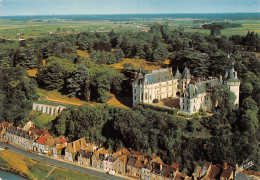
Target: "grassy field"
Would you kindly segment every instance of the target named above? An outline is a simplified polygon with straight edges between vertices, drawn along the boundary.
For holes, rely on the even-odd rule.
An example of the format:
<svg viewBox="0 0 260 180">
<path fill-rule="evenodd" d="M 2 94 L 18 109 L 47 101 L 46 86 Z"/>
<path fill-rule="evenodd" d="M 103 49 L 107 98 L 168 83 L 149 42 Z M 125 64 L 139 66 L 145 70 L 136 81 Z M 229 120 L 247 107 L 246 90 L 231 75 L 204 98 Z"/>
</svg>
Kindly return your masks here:
<svg viewBox="0 0 260 180">
<path fill-rule="evenodd" d="M 115 67 L 117 69 L 123 69 L 123 65 L 126 63 L 130 63 L 134 65 L 134 66 L 139 68 L 140 67 L 144 68 L 146 70 L 157 70 L 163 66 L 167 65 L 168 63 L 169 65 L 169 60 L 167 60 L 162 63 L 157 62 L 153 62 L 147 61 L 143 59 L 137 59 L 127 58 L 123 58 L 123 61 L 122 62 L 110 65 L 109 66 Z"/>
<path fill-rule="evenodd" d="M 36 127 L 41 128 L 47 127 L 46 126 L 47 124 L 56 118 L 56 116 L 46 114 L 42 113 L 39 111 L 32 110 L 30 113 L 29 120 L 35 123 Z"/>
<path fill-rule="evenodd" d="M 95 105 L 103 105 L 106 103 L 89 102 L 82 100 L 79 99 L 75 97 L 71 97 L 71 98 L 66 95 L 62 95 L 58 90 L 50 91 L 48 91 L 38 88 L 38 93 L 42 95 L 42 98 L 47 100 L 54 101 L 58 102 L 63 103 L 74 105 L 82 105 L 86 104 L 94 106 Z M 109 93 L 110 98 L 107 103 L 108 104 L 114 106 L 127 108 L 127 106 L 125 105 L 131 106 L 131 102 L 130 102 L 128 97 L 116 97 L 113 94 Z"/>
<path fill-rule="evenodd" d="M 6 170 L 8 170 L 14 172 L 18 174 L 26 177 L 30 179 L 36 179 L 43 180 L 41 179 L 54 180 L 58 179 L 61 180 L 70 180 L 79 179 L 77 180 L 86 179 L 91 179 L 89 180 L 100 179 L 98 178 L 84 174 L 70 171 L 58 168 L 55 169 L 52 174 L 51 174 L 47 177 L 48 173 L 50 172 L 53 167 L 45 163 L 42 163 L 26 157 L 19 155 L 16 154 L 12 152 L 8 151 L 4 150 L 6 151 L 0 151 L 0 167 Z"/>
<path fill-rule="evenodd" d="M 232 35 L 240 35 L 244 36 L 246 35 L 248 31 L 253 31 L 257 33 L 260 33 L 260 20 L 235 20 L 233 21 L 229 21 L 232 23 L 237 23 L 242 24 L 242 27 L 234 28 L 230 28 L 221 30 L 221 35 L 224 35 L 228 37 Z M 202 29 L 203 30 L 197 29 L 185 29 L 186 32 L 198 32 L 208 34 L 210 34 L 210 30 Z"/>
</svg>

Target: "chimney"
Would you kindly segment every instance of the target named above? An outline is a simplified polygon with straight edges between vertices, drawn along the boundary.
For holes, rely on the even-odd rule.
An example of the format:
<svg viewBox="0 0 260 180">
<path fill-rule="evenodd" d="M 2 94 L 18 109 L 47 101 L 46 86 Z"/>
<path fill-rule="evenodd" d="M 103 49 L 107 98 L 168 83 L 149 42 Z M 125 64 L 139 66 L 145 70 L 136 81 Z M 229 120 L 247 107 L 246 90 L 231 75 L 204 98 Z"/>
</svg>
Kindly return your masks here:
<svg viewBox="0 0 260 180">
<path fill-rule="evenodd" d="M 140 155 L 137 155 L 137 160 L 139 160 L 140 159 Z"/>
<path fill-rule="evenodd" d="M 228 167 L 226 162 L 224 165 L 224 169 L 227 169 Z"/>
<path fill-rule="evenodd" d="M 155 159 L 155 153 L 152 153 L 152 160 Z"/>
<path fill-rule="evenodd" d="M 235 75 L 234 78 L 237 79 L 237 71 L 235 71 Z"/>
<path fill-rule="evenodd" d="M 162 169 L 162 164 L 160 164 L 160 172 Z"/>
<path fill-rule="evenodd" d="M 134 78 L 135 80 L 138 74 L 136 71 L 134 74 Z"/>
<path fill-rule="evenodd" d="M 73 150 L 76 151 L 75 142 L 72 142 Z"/>
</svg>

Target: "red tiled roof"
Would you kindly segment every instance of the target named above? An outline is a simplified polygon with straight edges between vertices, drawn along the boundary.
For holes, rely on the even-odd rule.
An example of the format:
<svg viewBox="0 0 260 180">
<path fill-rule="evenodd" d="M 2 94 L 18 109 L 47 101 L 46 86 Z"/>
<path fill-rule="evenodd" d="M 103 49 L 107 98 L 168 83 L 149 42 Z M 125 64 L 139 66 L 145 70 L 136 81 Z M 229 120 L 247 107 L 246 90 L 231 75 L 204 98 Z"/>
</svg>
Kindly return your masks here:
<svg viewBox="0 0 260 180">
<path fill-rule="evenodd" d="M 41 136 L 38 140 L 37 142 L 40 144 L 45 145 L 46 145 L 47 137 L 43 136 Z"/>
</svg>

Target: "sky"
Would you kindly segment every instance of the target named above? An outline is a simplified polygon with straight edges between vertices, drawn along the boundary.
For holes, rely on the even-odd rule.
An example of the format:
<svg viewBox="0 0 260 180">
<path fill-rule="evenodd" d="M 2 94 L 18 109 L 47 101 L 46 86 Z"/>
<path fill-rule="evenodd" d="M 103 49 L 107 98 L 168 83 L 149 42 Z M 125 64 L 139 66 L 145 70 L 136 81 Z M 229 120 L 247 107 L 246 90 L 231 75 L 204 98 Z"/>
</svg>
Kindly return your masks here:
<svg viewBox="0 0 260 180">
<path fill-rule="evenodd" d="M 135 14 L 158 13 L 217 13 L 240 12 L 260 12 L 260 0 L 0 0 L 0 16 L 25 15 L 44 15 L 79 14 Z"/>
</svg>

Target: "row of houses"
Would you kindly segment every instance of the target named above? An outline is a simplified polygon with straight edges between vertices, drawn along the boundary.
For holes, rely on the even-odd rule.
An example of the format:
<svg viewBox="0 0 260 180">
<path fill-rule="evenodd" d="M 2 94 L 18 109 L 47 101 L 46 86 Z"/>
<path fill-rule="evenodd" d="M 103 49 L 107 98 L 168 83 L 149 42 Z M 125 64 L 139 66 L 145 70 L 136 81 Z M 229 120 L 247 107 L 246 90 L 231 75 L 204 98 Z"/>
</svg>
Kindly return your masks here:
<svg viewBox="0 0 260 180">
<path fill-rule="evenodd" d="M 155 152 L 150 159 L 146 151 L 141 151 L 141 152 L 132 150 L 130 151 L 125 148 L 123 148 L 115 152 L 111 152 L 104 148 L 91 143 L 86 142 L 85 137 L 72 142 L 68 143 L 66 138 L 61 136 L 56 138 L 52 137 L 47 130 L 35 128 L 33 123 L 29 122 L 23 128 L 12 126 L 9 122 L 4 122 L 0 124 L 0 137 L 18 145 L 26 149 L 38 152 L 45 153 L 54 158 L 61 159 L 72 162 L 74 162 L 87 167 L 91 167 L 108 172 L 112 171 L 117 174 L 145 180 L 170 180 L 215 179 L 227 180 L 234 179 L 234 169 L 226 165 L 212 165 L 211 163 L 207 163 L 202 167 L 198 166 L 192 176 L 188 176 L 179 172 L 179 165 L 175 163 L 171 165 L 165 164 L 160 157 L 156 157 Z"/>
</svg>

